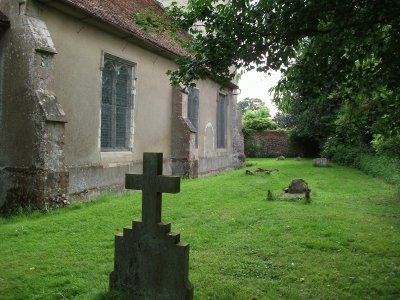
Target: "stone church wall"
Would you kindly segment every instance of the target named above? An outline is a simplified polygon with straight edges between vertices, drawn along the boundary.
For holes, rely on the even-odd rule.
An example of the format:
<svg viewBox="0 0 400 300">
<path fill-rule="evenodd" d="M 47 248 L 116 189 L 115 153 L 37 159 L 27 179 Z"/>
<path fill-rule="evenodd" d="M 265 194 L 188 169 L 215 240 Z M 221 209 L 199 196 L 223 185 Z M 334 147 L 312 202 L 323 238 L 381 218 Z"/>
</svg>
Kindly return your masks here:
<svg viewBox="0 0 400 300">
<path fill-rule="evenodd" d="M 66 112 L 68 121 L 66 127 L 65 150 L 66 161 L 70 172 L 70 193 L 74 194 L 117 185 L 123 186 L 124 174 L 128 172 L 140 172 L 142 152 L 163 152 L 165 157 L 170 157 L 171 124 L 170 119 L 172 88 L 165 74 L 165 70 L 173 68 L 174 64 L 169 60 L 136 45 L 112 32 L 100 30 L 97 26 L 81 22 L 55 9 L 43 6 L 40 11 L 40 16 L 46 23 L 59 52 L 56 58 L 55 78 L 57 83 L 56 92 L 60 101 Z M 136 83 L 133 120 L 134 124 L 133 133 L 134 138 L 132 151 L 118 152 L 101 152 L 100 147 L 101 75 L 102 62 L 104 53 L 108 53 L 136 64 L 135 69 Z M 171 169 L 166 162 L 165 171 L 170 173 Z"/>
<path fill-rule="evenodd" d="M 226 147 L 219 150 L 216 145 L 217 99 L 221 89 L 215 82 L 208 80 L 197 82 L 200 93 L 198 147 L 194 146 L 195 131 L 181 122 L 185 117 L 183 101 L 179 111 L 173 107 L 175 88 L 171 87 L 166 71 L 176 68 L 172 55 L 156 47 L 152 48 L 125 31 L 110 26 L 75 9 L 65 6 L 61 2 L 31 1 L 19 3 L 13 0 L 2 0 L 0 7 L 10 18 L 11 27 L 0 34 L 0 147 L 0 209 L 6 201 L 14 205 L 23 204 L 12 199 L 39 199 L 38 208 L 63 206 L 71 196 L 76 197 L 107 189 L 123 188 L 125 172 L 138 173 L 142 171 L 143 152 L 164 152 L 164 173 L 190 177 L 209 174 L 224 169 L 240 166 L 243 150 L 240 140 L 240 124 L 237 119 L 236 100 L 229 89 L 223 91 L 228 99 Z M 125 151 L 103 152 L 101 148 L 101 127 L 102 71 L 105 53 L 135 65 L 132 133 L 130 137 L 132 148 Z M 47 40 L 52 46 L 40 45 Z"/>
<path fill-rule="evenodd" d="M 13 211 L 20 207 L 41 208 L 60 207 L 68 203 L 68 186 L 69 178 L 65 164 L 63 148 L 64 142 L 65 114 L 61 108 L 54 93 L 54 56 L 57 52 L 46 26 L 42 21 L 27 15 L 31 7 L 24 1 L 0 1 L 0 8 L 10 19 L 10 28 L 0 35 L 2 83 L 1 82 L 0 153 L 0 213 Z"/>
</svg>

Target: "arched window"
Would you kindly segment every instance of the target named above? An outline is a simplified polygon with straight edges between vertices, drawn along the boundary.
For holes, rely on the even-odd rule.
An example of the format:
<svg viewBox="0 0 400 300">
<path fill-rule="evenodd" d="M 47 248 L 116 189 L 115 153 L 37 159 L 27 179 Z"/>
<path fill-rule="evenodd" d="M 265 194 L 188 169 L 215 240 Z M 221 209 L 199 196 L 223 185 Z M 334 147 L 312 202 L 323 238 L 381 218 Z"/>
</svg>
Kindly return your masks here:
<svg viewBox="0 0 400 300">
<path fill-rule="evenodd" d="M 102 151 L 124 151 L 130 148 L 132 116 L 133 99 L 132 98 L 133 66 L 125 63 L 113 58 L 106 56 L 104 60 L 104 65 L 102 75 L 102 100 L 101 123 L 101 145 Z"/>
<path fill-rule="evenodd" d="M 199 89 L 192 87 L 191 86 L 188 90 L 188 118 L 192 124 L 193 126 L 197 131 L 195 137 L 195 146 L 197 149 L 198 145 L 198 132 L 199 112 Z"/>
<path fill-rule="evenodd" d="M 216 116 L 217 122 L 217 148 L 225 148 L 226 146 L 226 132 L 227 110 L 227 98 L 225 94 L 219 93 L 217 99 L 217 118 Z"/>
<path fill-rule="evenodd" d="M 112 130 L 113 120 L 112 122 L 113 114 L 113 86 L 115 71 L 113 63 L 110 61 L 106 61 L 104 65 L 102 76 L 102 96 L 101 119 L 101 148 L 107 148 L 112 147 Z"/>
</svg>

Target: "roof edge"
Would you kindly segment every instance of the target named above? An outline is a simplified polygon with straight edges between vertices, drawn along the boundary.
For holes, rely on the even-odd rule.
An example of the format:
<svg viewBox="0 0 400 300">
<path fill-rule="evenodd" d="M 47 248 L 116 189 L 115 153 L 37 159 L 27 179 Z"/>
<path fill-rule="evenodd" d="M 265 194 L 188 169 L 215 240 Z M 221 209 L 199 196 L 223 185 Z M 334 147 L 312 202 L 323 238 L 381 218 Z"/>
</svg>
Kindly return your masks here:
<svg viewBox="0 0 400 300">
<path fill-rule="evenodd" d="M 58 0 L 63 4 L 83 13 L 89 16 L 94 20 L 107 25 L 120 31 L 136 39 L 140 40 L 151 47 L 151 48 L 155 48 L 164 53 L 169 58 L 173 59 L 178 58 L 181 54 L 173 52 L 169 49 L 162 46 L 151 40 L 141 36 L 133 32 L 106 20 L 103 19 L 95 14 L 76 5 L 66 0 Z M 52 1 L 38 0 L 44 4 L 51 4 Z"/>
<path fill-rule="evenodd" d="M 141 41 L 143 47 L 161 54 L 167 58 L 172 59 L 178 58 L 181 54 L 174 52 L 167 48 L 162 46 L 151 40 L 145 38 L 133 32 L 106 20 L 103 19 L 95 14 L 76 5 L 66 0 L 57 0 L 58 4 L 51 0 L 37 0 L 38 2 L 56 9 L 68 14 L 68 11 L 64 11 L 61 6 L 71 9 L 83 15 L 88 16 L 83 21 L 88 20 L 92 20 L 101 24 L 108 26 L 114 30 L 124 34 L 125 35 L 124 39 L 128 39 L 131 38 L 136 40 Z"/>
</svg>

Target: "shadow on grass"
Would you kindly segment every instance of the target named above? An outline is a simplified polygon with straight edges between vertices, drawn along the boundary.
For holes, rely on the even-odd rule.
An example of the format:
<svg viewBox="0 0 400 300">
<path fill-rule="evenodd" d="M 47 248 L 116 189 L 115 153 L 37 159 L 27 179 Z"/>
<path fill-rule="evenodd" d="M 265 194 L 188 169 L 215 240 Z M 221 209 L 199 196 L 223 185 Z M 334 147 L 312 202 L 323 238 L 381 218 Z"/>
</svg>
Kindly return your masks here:
<svg viewBox="0 0 400 300">
<path fill-rule="evenodd" d="M 97 294 L 94 299 L 99 300 L 125 300 L 132 299 L 132 295 L 119 293 L 115 292 L 103 292 L 98 294 Z"/>
</svg>

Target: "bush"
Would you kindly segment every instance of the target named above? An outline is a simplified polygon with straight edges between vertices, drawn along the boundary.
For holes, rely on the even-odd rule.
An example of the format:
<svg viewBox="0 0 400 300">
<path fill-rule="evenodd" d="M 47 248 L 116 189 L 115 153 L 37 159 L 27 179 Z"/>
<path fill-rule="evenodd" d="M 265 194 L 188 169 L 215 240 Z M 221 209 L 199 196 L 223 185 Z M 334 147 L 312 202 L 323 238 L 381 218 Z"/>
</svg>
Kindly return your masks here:
<svg viewBox="0 0 400 300">
<path fill-rule="evenodd" d="M 244 112 L 242 117 L 243 129 L 246 130 L 253 130 L 260 131 L 270 129 L 277 129 L 277 126 L 275 122 L 270 119 L 269 120 L 270 115 L 268 109 L 264 107 L 262 107 L 256 110 L 248 110 Z"/>
<path fill-rule="evenodd" d="M 386 181 L 399 187 L 400 190 L 400 159 L 395 158 L 391 158 L 382 156 L 362 155 L 359 159 L 359 169 L 373 176 L 382 178 Z"/>
<path fill-rule="evenodd" d="M 333 147 L 333 143 L 330 144 L 327 142 L 324 148 L 323 154 L 334 162 L 343 165 L 354 167 L 370 175 L 381 178 L 388 182 L 397 186 L 400 193 L 400 159 L 396 157 L 390 157 L 382 155 L 377 155 L 372 148 L 364 147 L 346 147 L 342 145 L 337 145 Z"/>
<path fill-rule="evenodd" d="M 384 136 L 380 134 L 375 134 L 372 143 L 372 145 L 375 150 L 378 154 L 381 154 L 387 156 L 392 156 L 400 158 L 400 134 L 395 135 L 387 137 L 384 137 Z"/>
<path fill-rule="evenodd" d="M 362 155 L 373 155 L 373 148 L 366 146 L 363 147 L 359 146 L 347 146 L 340 142 L 337 136 L 333 136 L 328 138 L 324 144 L 322 150 L 322 156 L 326 157 L 339 164 L 344 165 L 355 167 L 359 167 L 359 160 Z"/>
<path fill-rule="evenodd" d="M 350 166 L 358 168 L 360 165 L 360 161 L 363 156 L 367 155 L 371 155 L 371 150 L 367 148 L 355 147 L 349 147 L 342 146 L 338 147 L 337 152 L 333 153 L 330 158 L 331 158 L 331 160 L 339 164 Z"/>
</svg>

